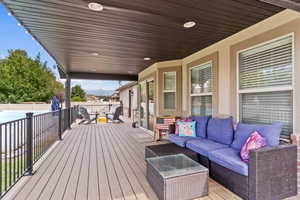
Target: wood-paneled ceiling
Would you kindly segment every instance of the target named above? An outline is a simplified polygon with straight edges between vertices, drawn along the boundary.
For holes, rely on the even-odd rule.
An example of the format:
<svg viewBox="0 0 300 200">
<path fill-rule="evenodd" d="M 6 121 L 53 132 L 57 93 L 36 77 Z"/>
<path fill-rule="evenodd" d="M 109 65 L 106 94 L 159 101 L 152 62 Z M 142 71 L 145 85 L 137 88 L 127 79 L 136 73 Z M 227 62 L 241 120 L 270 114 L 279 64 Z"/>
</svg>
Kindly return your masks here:
<svg viewBox="0 0 300 200">
<path fill-rule="evenodd" d="M 282 8 L 256 0 L 93 0 L 105 7 L 102 12 L 91 11 L 88 7 L 89 0 L 2 0 L 5 5 L 20 22 L 47 50 L 60 66 L 65 73 L 76 74 L 76 78 L 98 78 L 90 75 L 94 74 L 111 79 L 135 79 L 137 73 L 156 62 L 167 60 L 180 59 L 238 32 L 271 16 L 283 10 Z M 195 27 L 188 29 L 183 28 L 183 24 L 188 21 L 193 21 L 197 23 Z M 145 57 L 151 57 L 149 61 L 144 60 Z M 91 55 L 96 52 L 100 55 Z"/>
</svg>

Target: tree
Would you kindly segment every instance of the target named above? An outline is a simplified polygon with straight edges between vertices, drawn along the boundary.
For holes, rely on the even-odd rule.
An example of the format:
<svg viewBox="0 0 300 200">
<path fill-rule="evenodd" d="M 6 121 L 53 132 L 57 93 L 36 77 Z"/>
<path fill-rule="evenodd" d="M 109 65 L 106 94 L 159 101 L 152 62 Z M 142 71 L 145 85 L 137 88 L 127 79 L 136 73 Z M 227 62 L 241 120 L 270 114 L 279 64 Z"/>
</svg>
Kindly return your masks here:
<svg viewBox="0 0 300 200">
<path fill-rule="evenodd" d="M 63 92 L 64 88 L 63 84 L 57 81 L 55 75 L 51 72 L 47 66 L 47 62 L 42 63 L 40 58 L 40 54 L 37 55 L 35 59 L 30 58 L 25 51 L 21 50 L 10 50 L 8 57 L 0 62 L 0 103 L 10 103 L 33 102 L 49 102 L 52 96 L 57 95 L 62 92 Z"/>
<path fill-rule="evenodd" d="M 86 94 L 84 90 L 82 89 L 80 85 L 74 85 L 76 86 L 72 87 L 72 90 L 71 95 L 72 101 L 86 101 Z"/>
</svg>

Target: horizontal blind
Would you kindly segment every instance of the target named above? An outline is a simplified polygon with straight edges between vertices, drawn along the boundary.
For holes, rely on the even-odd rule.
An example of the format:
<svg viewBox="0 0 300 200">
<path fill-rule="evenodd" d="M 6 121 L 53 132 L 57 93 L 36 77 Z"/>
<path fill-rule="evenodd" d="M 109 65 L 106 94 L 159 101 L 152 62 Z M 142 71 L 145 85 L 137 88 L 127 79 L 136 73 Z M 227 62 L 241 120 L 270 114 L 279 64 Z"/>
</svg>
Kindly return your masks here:
<svg viewBox="0 0 300 200">
<path fill-rule="evenodd" d="M 194 116 L 203 116 L 212 115 L 212 96 L 210 95 L 208 96 L 192 96 L 191 99 L 192 103 L 191 104 L 191 114 Z"/>
<path fill-rule="evenodd" d="M 209 63 L 195 67 L 191 69 L 191 93 L 194 94 L 204 93 L 211 92 L 212 90 L 212 64 L 211 62 Z"/>
<path fill-rule="evenodd" d="M 240 89 L 246 89 L 253 88 L 266 87 L 283 86 L 292 85 L 292 75 L 293 71 L 292 68 L 292 36 L 287 36 L 289 37 L 282 38 L 261 46 L 256 47 L 245 51 L 239 54 L 239 83 Z"/>
<path fill-rule="evenodd" d="M 176 72 L 164 72 L 164 90 L 176 90 Z"/>
<path fill-rule="evenodd" d="M 176 105 L 175 97 L 176 99 L 176 93 L 174 92 L 164 92 L 164 109 L 169 109 L 174 110 L 176 107 L 175 103 Z"/>
<path fill-rule="evenodd" d="M 288 138 L 291 133 L 293 129 L 293 98 L 292 91 L 286 91 L 282 92 L 270 92 L 258 93 L 240 94 L 240 116 L 242 116 L 241 121 L 245 123 L 256 124 L 270 124 L 274 123 L 279 122 L 284 124 L 282 135 L 282 137 Z"/>
</svg>

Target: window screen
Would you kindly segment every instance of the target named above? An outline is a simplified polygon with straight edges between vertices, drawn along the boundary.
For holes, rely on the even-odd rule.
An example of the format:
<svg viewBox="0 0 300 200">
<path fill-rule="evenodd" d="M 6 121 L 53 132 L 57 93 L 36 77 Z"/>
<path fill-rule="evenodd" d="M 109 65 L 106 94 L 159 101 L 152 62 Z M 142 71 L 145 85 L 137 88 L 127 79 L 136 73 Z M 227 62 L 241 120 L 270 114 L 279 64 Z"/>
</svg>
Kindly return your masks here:
<svg viewBox="0 0 300 200">
<path fill-rule="evenodd" d="M 167 109 L 172 110 L 176 109 L 176 72 L 164 72 L 163 76 L 164 86 L 163 94 L 164 96 L 164 109 Z"/>
<path fill-rule="evenodd" d="M 284 38 L 253 49 L 240 53 L 239 60 L 240 84 L 240 89 L 267 87 L 281 86 L 292 85 L 292 36 Z"/>
<path fill-rule="evenodd" d="M 283 92 L 269 92 L 257 93 L 241 94 L 240 98 L 241 98 L 240 114 L 242 117 L 242 122 L 246 123 L 255 124 L 270 124 L 280 122 L 284 124 L 283 133 L 282 131 L 283 136 L 288 137 L 293 129 L 293 96 L 291 91 L 285 91 Z"/>
<path fill-rule="evenodd" d="M 211 95 L 209 96 L 192 96 L 191 99 L 192 103 L 191 104 L 192 108 L 191 113 L 193 116 L 201 116 L 212 115 L 212 97 Z"/>
<path fill-rule="evenodd" d="M 212 90 L 212 65 L 213 64 L 209 63 L 191 69 L 191 93 L 193 94 L 197 94 L 211 92 Z"/>
<path fill-rule="evenodd" d="M 190 72 L 191 74 L 191 92 L 190 96 L 191 100 L 191 114 L 194 116 L 200 116 L 211 115 L 212 113 L 212 62 L 208 62 L 210 63 L 203 64 L 199 66 L 193 67 Z"/>
<path fill-rule="evenodd" d="M 245 51 L 239 54 L 239 82 L 240 104 L 240 118 L 242 122 L 254 124 L 271 124 L 276 122 L 280 122 L 284 124 L 282 136 L 287 139 L 293 130 L 293 95 L 292 86 L 293 78 L 292 57 L 292 36 L 288 36 Z"/>
</svg>

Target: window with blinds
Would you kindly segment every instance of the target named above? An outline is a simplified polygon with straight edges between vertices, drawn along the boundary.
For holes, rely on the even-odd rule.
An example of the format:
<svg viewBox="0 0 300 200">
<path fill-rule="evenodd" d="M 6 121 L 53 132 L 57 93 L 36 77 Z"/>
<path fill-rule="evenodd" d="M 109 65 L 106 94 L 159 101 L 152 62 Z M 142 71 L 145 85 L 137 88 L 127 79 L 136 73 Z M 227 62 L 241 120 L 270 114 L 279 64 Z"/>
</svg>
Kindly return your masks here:
<svg viewBox="0 0 300 200">
<path fill-rule="evenodd" d="M 239 53 L 239 64 L 238 69 L 239 83 L 240 115 L 240 119 L 242 122 L 256 124 L 271 124 L 276 122 L 280 122 L 284 124 L 282 136 L 288 138 L 293 130 L 293 66 L 292 62 L 293 58 L 293 36 L 286 36 L 286 37 L 275 40 Z"/>
<path fill-rule="evenodd" d="M 164 109 L 170 110 L 174 110 L 176 107 L 176 72 L 174 71 L 170 72 L 164 72 L 163 77 L 164 86 L 163 87 L 164 105 Z"/>
<path fill-rule="evenodd" d="M 200 116 L 211 115 L 212 113 L 212 62 L 207 62 L 209 63 L 202 64 L 202 65 L 191 68 L 190 73 L 190 77 L 191 77 L 190 81 L 191 85 L 190 97 L 191 101 L 191 114 L 194 116 Z"/>
</svg>

